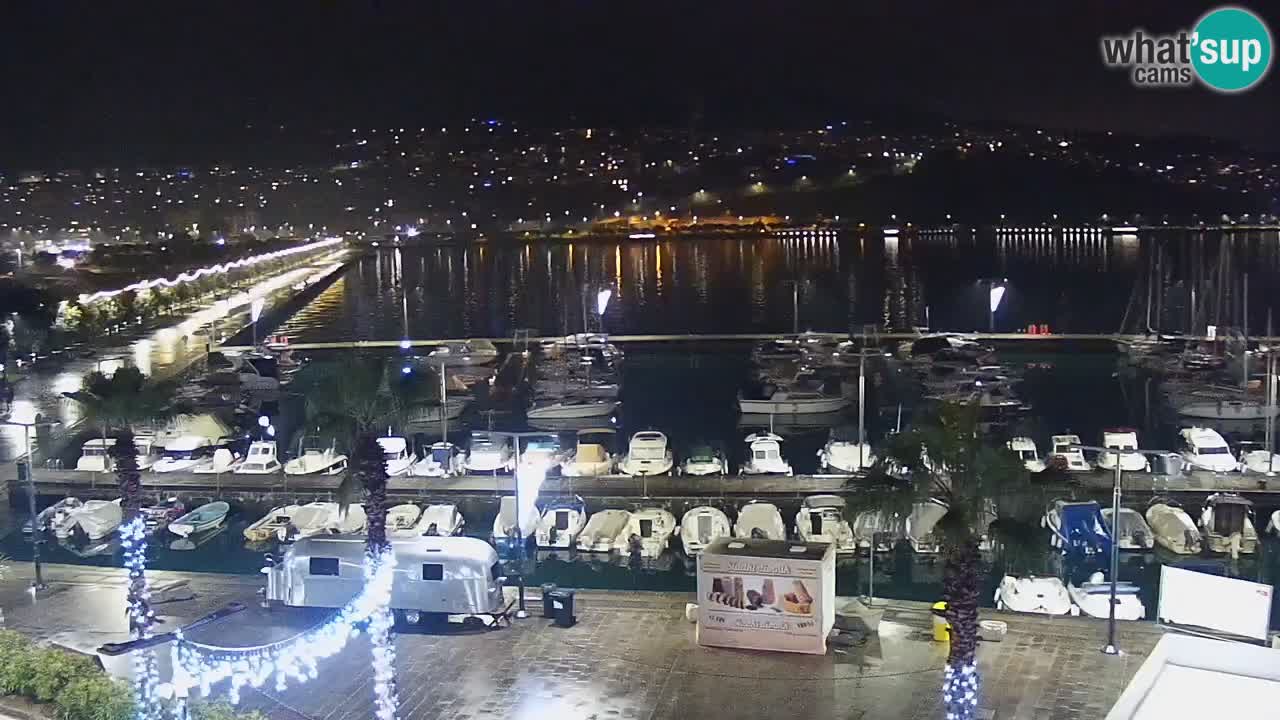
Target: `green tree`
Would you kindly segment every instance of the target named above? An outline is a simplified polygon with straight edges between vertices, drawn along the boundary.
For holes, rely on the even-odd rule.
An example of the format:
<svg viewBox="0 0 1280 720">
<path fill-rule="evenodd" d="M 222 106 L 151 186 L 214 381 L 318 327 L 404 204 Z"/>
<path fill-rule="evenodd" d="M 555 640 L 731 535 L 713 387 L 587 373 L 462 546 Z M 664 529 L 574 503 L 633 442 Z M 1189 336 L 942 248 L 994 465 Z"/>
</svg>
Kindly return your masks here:
<svg viewBox="0 0 1280 720">
<path fill-rule="evenodd" d="M 945 554 L 943 600 L 947 603 L 946 616 L 952 628 L 944 691 L 949 711 L 959 718 L 971 718 L 979 689 L 975 661 L 978 636 L 978 612 L 982 570 L 978 544 L 987 532 L 1007 533 L 1010 543 L 1023 536 L 1032 516 L 1043 510 L 1047 498 L 1042 490 L 1033 484 L 1021 462 L 1009 451 L 984 444 L 978 433 L 978 406 L 945 404 L 918 426 L 890 437 L 871 473 L 865 504 L 891 517 L 908 517 L 914 504 L 936 499 L 947 506 L 947 513 L 936 526 Z"/>
</svg>

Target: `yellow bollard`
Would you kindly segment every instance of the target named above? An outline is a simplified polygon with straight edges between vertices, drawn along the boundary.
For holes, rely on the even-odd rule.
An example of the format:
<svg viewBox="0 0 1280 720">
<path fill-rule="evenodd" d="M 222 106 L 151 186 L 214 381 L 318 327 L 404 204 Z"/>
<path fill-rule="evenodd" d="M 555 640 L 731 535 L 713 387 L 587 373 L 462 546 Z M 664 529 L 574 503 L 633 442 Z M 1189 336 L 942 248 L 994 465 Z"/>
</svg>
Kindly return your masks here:
<svg viewBox="0 0 1280 720">
<path fill-rule="evenodd" d="M 951 627 L 945 616 L 947 605 L 946 601 L 937 601 L 932 606 L 932 637 L 933 641 L 938 642 L 948 643 L 950 638 L 950 631 Z"/>
</svg>

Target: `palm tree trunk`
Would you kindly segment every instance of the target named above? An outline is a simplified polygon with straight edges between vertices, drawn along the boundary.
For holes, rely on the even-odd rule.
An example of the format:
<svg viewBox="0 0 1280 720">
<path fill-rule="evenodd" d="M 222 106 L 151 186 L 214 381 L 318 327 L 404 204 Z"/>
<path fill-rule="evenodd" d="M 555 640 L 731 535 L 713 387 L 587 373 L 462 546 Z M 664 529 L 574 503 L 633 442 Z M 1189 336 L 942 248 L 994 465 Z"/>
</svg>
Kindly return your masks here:
<svg viewBox="0 0 1280 720">
<path fill-rule="evenodd" d="M 980 557 L 976 541 L 969 539 L 949 549 L 944 570 L 943 597 L 947 604 L 946 617 L 951 626 L 949 654 L 945 674 L 943 691 L 947 717 L 963 720 L 974 717 L 979 691 L 979 679 L 975 662 L 979 628 L 978 623 Z"/>
<path fill-rule="evenodd" d="M 372 434 L 365 433 L 361 435 L 356 444 L 356 457 L 354 468 L 365 491 L 364 505 L 367 518 L 367 550 L 372 557 L 378 557 L 388 545 L 386 530 L 387 494 L 388 477 L 381 447 Z"/>
<path fill-rule="evenodd" d="M 117 434 L 115 443 L 110 451 L 117 477 L 123 515 L 120 533 L 126 549 L 129 572 L 129 583 L 127 593 L 131 629 L 141 636 L 148 634 L 152 624 L 153 616 L 149 603 L 149 593 L 145 576 L 145 536 L 136 525 L 143 522 L 140 513 L 142 502 L 142 490 L 137 458 L 137 448 L 131 428 Z"/>
<path fill-rule="evenodd" d="M 137 459 L 137 448 L 132 430 L 127 429 L 117 434 L 115 443 L 110 450 L 118 481 L 124 522 L 126 523 L 138 515 L 142 502 L 141 482 Z"/>
</svg>

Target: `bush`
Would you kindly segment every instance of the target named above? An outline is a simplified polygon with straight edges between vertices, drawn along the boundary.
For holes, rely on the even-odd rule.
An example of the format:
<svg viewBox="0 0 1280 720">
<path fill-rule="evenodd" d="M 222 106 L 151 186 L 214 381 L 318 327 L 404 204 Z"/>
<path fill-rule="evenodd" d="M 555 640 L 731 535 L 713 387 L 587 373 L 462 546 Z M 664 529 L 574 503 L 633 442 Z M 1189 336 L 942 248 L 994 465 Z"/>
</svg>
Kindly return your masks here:
<svg viewBox="0 0 1280 720">
<path fill-rule="evenodd" d="M 239 711 L 229 703 L 221 702 L 200 702 L 191 704 L 190 709 L 191 720 L 267 720 L 266 716 L 257 710 L 245 713 Z"/>
<path fill-rule="evenodd" d="M 78 678 L 70 681 L 57 696 L 55 702 L 57 717 L 63 720 L 132 720 L 135 711 L 132 693 L 128 687 L 102 674 Z"/>
<path fill-rule="evenodd" d="M 21 694 L 28 695 L 32 694 L 35 675 L 35 664 L 36 650 L 27 638 L 13 631 L 0 631 L 0 694 Z"/>
<path fill-rule="evenodd" d="M 100 676 L 96 662 L 86 657 L 57 649 L 44 649 L 35 652 L 35 668 L 32 689 L 35 699 L 41 702 L 52 702 L 72 680 Z"/>
</svg>

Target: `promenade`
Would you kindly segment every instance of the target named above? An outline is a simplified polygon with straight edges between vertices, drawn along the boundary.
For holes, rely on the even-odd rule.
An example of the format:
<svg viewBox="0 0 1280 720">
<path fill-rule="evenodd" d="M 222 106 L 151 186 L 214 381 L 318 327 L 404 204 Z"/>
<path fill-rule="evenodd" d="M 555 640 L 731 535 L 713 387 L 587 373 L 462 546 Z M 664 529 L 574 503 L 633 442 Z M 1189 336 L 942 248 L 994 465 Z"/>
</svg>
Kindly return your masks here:
<svg viewBox="0 0 1280 720">
<path fill-rule="evenodd" d="M 694 626 L 683 619 L 686 594 L 586 592 L 578 594 L 578 625 L 562 630 L 536 615 L 505 629 L 477 633 L 409 631 L 396 635 L 401 717 L 407 720 L 583 720 L 609 718 L 682 719 L 724 717 L 745 720 L 788 718 L 932 720 L 942 717 L 940 687 L 946 647 L 929 639 L 930 614 L 921 603 L 877 600 L 873 609 L 883 612 L 877 631 L 817 656 L 711 649 L 695 645 Z M 1009 622 L 1010 632 L 1003 642 L 981 644 L 978 657 L 984 685 L 978 716 L 1003 720 L 1082 720 L 1102 718 L 1163 631 L 1148 623 L 1122 624 L 1120 658 L 1101 655 L 1106 623 L 1086 618 L 1043 618 L 984 611 L 983 617 Z M 51 565 L 45 572 L 51 588 L 35 599 L 26 591 L 31 569 L 26 564 L 11 568 L 0 585 L 0 602 L 7 626 L 47 642 L 85 650 L 125 636 L 124 573 L 117 569 Z M 150 574 L 153 584 L 186 579 L 195 598 L 155 606 L 166 628 L 177 626 L 237 599 L 249 609 L 198 632 L 197 639 L 235 647 L 284 638 L 324 619 L 323 611 L 280 608 L 268 611 L 257 606 L 258 577 L 158 572 Z M 278 693 L 269 688 L 244 694 L 243 706 L 262 710 L 275 720 L 365 720 L 373 714 L 372 672 L 367 643 L 360 638 L 322 665 L 319 680 Z"/>
</svg>

